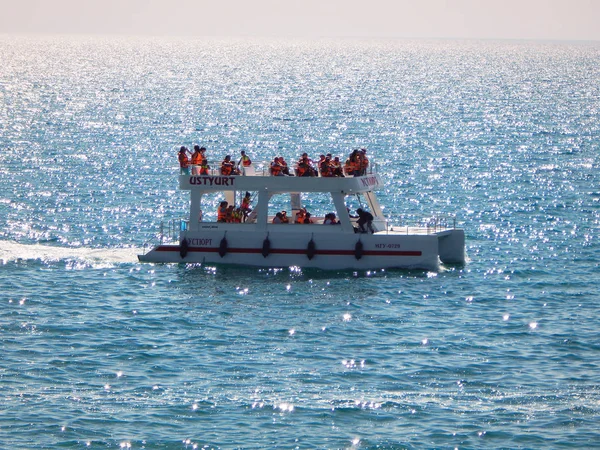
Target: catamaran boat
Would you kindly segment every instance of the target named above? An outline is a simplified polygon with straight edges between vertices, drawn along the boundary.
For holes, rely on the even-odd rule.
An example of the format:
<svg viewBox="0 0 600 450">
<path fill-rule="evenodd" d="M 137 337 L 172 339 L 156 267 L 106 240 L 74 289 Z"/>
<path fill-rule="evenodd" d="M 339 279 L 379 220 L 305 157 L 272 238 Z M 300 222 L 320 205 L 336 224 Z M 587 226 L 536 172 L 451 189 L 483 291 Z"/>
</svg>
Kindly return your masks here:
<svg viewBox="0 0 600 450">
<path fill-rule="evenodd" d="M 240 175 L 222 175 L 215 169 L 204 175 L 179 174 L 179 189 L 190 192 L 190 216 L 181 220 L 171 243 L 165 242 L 165 233 L 161 233 L 160 243 L 138 257 L 141 262 L 167 263 L 228 264 L 271 268 L 286 267 L 314 268 L 330 270 L 371 270 L 392 268 L 438 270 L 441 264 L 465 264 L 465 241 L 464 230 L 456 227 L 455 221 L 433 221 L 421 226 L 411 227 L 389 224 L 384 215 L 374 191 L 385 187 L 376 165 L 371 165 L 364 175 L 339 177 L 270 176 L 267 164 L 243 167 Z M 323 217 L 311 217 L 310 223 L 293 223 L 297 214 L 304 211 L 302 201 L 309 196 L 321 196 L 336 218 L 333 225 Z M 214 212 L 224 200 L 230 205 L 240 205 L 242 197 L 250 194 L 253 199 L 253 210 L 241 220 L 226 222 Z M 358 219 L 348 207 L 356 202 L 372 215 L 372 221 L 359 229 Z M 291 211 L 289 223 L 273 223 L 283 204 L 283 209 Z"/>
</svg>

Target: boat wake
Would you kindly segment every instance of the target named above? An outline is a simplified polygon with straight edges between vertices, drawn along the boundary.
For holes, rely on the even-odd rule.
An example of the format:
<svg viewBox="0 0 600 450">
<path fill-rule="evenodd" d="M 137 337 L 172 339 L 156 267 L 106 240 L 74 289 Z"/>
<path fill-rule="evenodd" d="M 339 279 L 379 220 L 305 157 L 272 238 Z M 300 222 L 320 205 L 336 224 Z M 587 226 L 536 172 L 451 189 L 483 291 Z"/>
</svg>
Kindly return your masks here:
<svg viewBox="0 0 600 450">
<path fill-rule="evenodd" d="M 40 261 L 44 263 L 61 262 L 77 263 L 86 266 L 97 267 L 108 266 L 116 264 L 137 263 L 137 254 L 140 253 L 140 249 L 134 248 L 76 248 L 53 246 L 37 244 L 21 244 L 9 241 L 0 241 L 0 263 L 5 264 L 9 262 L 28 261 Z"/>
</svg>

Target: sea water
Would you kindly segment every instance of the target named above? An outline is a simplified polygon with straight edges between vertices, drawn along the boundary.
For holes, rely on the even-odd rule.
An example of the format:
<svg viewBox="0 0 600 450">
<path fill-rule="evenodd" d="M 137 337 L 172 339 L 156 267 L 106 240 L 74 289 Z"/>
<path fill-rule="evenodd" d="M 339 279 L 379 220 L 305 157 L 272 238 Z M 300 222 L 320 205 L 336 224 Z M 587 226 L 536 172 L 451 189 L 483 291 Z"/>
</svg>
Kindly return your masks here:
<svg viewBox="0 0 600 450">
<path fill-rule="evenodd" d="M 0 46 L 0 448 L 600 448 L 600 247 L 600 43 L 459 41 L 302 41 L 2 36 Z M 245 150 L 254 161 L 331 153 L 344 159 L 353 148 L 364 148 L 386 181 L 380 199 L 392 224 L 413 225 L 434 216 L 451 217 L 466 233 L 468 263 L 434 272 L 392 270 L 366 272 L 139 264 L 135 255 L 157 242 L 159 223 L 187 215 L 189 197 L 177 189 L 177 149 L 197 143 L 206 146 L 213 161 Z M 305 197 L 315 214 L 328 212 L 328 206 Z"/>
</svg>

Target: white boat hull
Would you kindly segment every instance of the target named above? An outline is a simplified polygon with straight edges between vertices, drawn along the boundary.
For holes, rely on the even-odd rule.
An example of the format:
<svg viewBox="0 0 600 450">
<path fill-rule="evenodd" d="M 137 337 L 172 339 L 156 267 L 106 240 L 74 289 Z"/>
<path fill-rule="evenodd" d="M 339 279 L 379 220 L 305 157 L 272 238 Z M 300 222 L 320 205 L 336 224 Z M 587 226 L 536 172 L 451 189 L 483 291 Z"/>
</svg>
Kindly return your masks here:
<svg viewBox="0 0 600 450">
<path fill-rule="evenodd" d="M 234 230 L 231 226 L 223 225 L 224 230 L 182 232 L 181 245 L 158 245 L 144 255 L 139 255 L 139 259 L 144 262 L 169 263 L 233 264 L 260 267 L 288 267 L 293 266 L 331 270 L 356 269 L 376 269 L 393 268 L 439 270 L 440 248 L 445 249 L 443 262 L 454 263 L 464 262 L 464 235 L 462 230 L 451 230 L 436 234 L 413 234 L 409 235 L 397 233 L 355 234 L 334 232 L 336 227 L 327 225 L 278 225 L 286 230 L 262 232 Z M 331 233 L 307 233 L 307 227 L 315 227 L 323 231 L 323 227 L 331 227 Z M 298 227 L 298 232 L 291 231 L 289 227 Z"/>
</svg>

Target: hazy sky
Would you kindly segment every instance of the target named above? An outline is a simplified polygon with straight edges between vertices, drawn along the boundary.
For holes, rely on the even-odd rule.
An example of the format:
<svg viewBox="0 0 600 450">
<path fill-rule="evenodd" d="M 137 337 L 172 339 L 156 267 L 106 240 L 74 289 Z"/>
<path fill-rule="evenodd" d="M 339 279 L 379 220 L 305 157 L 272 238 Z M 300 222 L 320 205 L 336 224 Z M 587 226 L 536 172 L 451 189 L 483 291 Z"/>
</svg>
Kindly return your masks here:
<svg viewBox="0 0 600 450">
<path fill-rule="evenodd" d="M 328 37 L 397 37 L 420 38 L 468 38 L 600 40 L 600 0 L 256 0 L 0 0 L 0 33 L 62 33 L 156 35 L 237 36 Z"/>
</svg>

